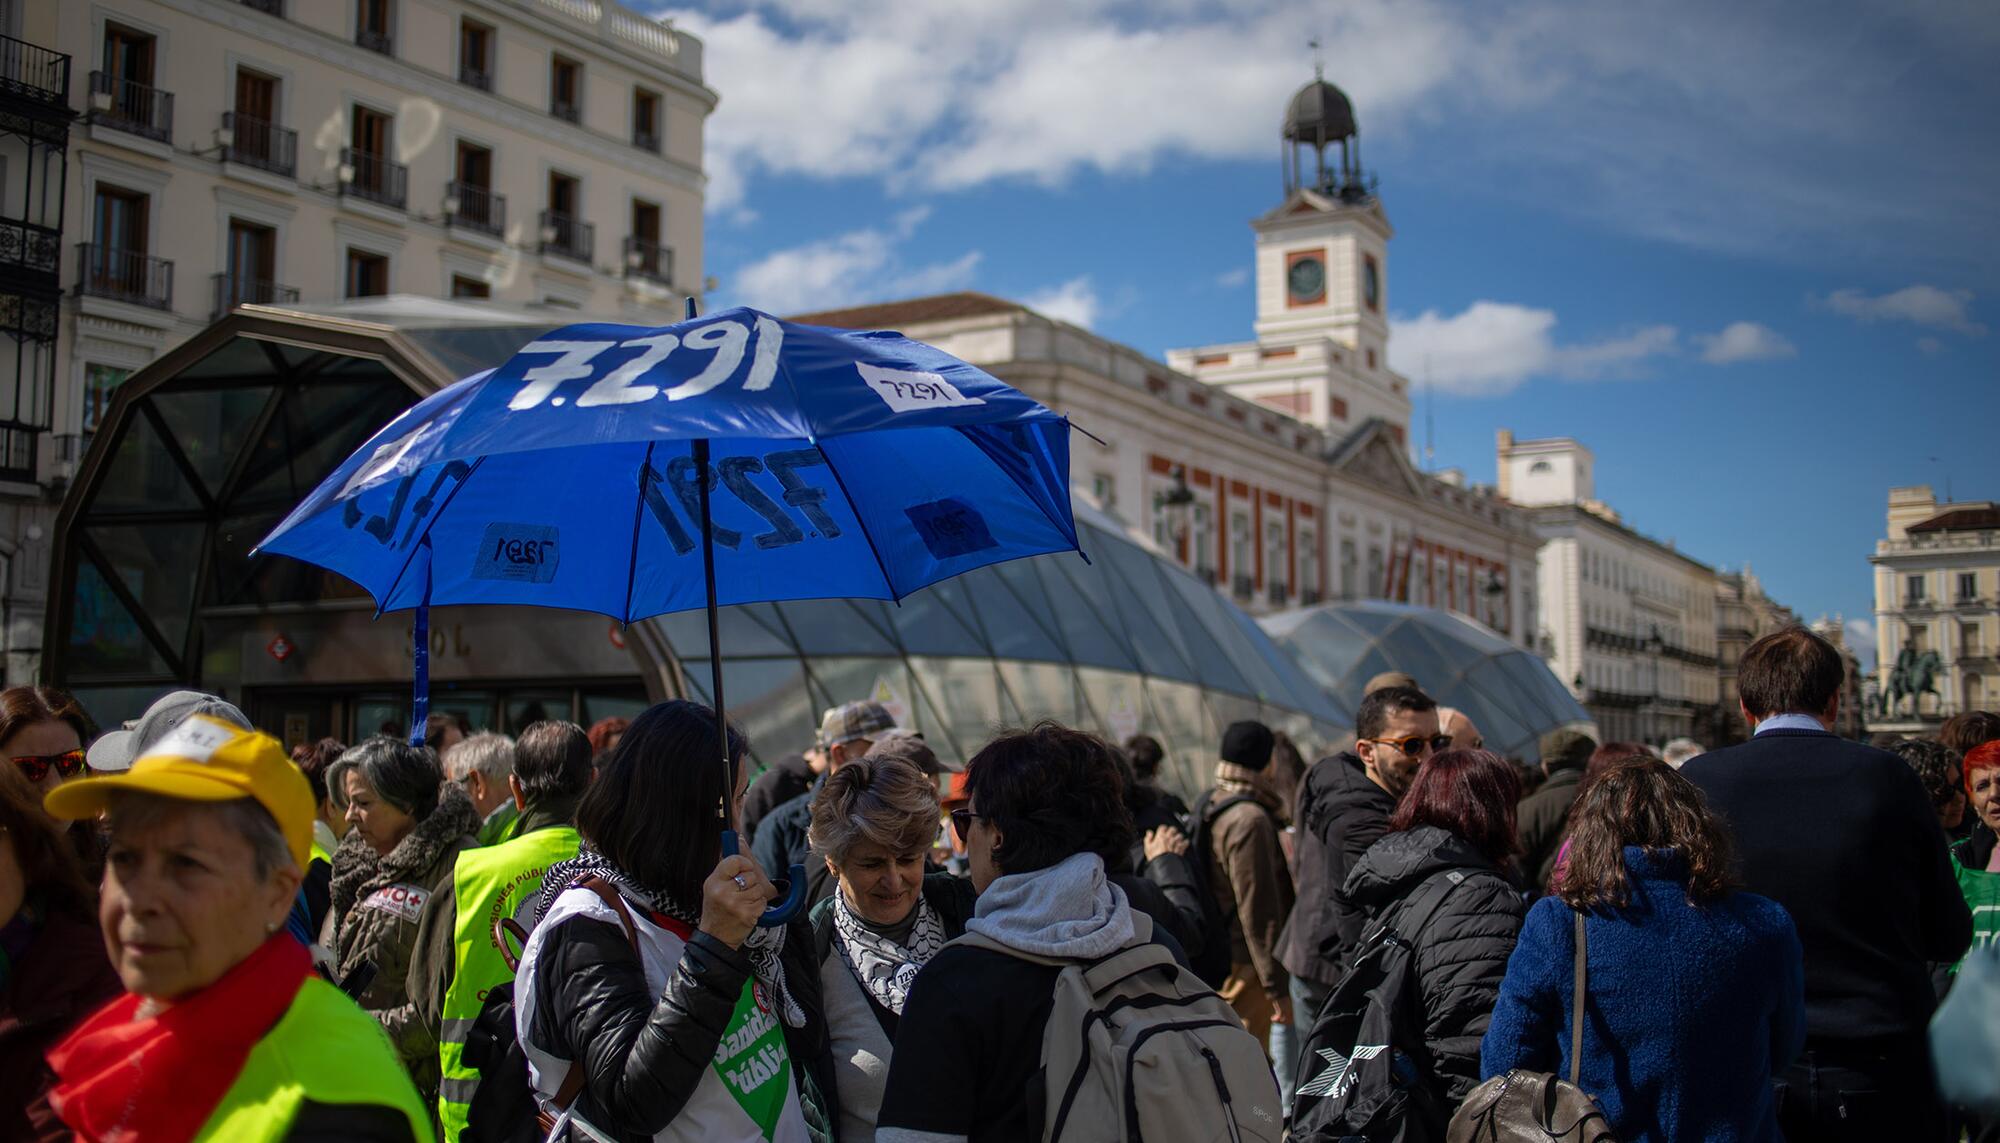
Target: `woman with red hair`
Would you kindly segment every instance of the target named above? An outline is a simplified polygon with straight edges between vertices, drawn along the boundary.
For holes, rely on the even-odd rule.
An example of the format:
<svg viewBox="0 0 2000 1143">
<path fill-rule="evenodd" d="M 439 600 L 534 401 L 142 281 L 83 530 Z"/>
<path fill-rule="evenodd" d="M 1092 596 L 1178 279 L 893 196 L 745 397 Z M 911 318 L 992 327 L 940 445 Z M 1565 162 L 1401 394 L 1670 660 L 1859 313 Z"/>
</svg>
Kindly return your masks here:
<svg viewBox="0 0 2000 1143">
<path fill-rule="evenodd" d="M 1392 926 L 1422 886 L 1442 879 L 1455 881 L 1435 914 L 1418 932 L 1397 932 L 1414 947 L 1431 1084 L 1437 1105 L 1453 1107 L 1479 1082 L 1480 1049 L 1526 909 L 1513 872 L 1517 853 L 1515 807 L 1522 791 L 1515 766 L 1485 750 L 1449 750 L 1424 761 L 1391 819 L 1389 832 L 1372 846 L 1351 871 L 1340 892 L 1343 898 L 1367 912 L 1370 931 L 1378 922 Z"/>
<path fill-rule="evenodd" d="M 1952 846 L 1955 872 L 1974 919 L 1973 950 L 2000 943 L 2000 846 L 1996 846 L 1996 835 L 2000 835 L 2000 739 L 1974 746 L 1964 757 L 1962 769 L 1969 810 L 1976 819 L 1969 836 Z"/>
</svg>

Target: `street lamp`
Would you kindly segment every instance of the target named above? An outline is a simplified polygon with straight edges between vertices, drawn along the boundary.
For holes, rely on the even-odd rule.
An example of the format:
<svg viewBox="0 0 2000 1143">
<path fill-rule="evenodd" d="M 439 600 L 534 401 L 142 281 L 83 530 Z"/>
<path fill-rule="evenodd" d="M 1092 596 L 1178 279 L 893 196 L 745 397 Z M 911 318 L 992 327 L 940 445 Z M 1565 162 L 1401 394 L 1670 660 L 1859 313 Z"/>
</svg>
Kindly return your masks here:
<svg viewBox="0 0 2000 1143">
<path fill-rule="evenodd" d="M 1176 464 L 1171 471 L 1172 486 L 1154 496 L 1155 513 L 1164 516 L 1167 535 L 1172 541 L 1175 557 L 1179 558 L 1181 550 L 1186 542 L 1189 529 L 1189 518 L 1195 497 L 1187 482 L 1185 466 Z"/>
<path fill-rule="evenodd" d="M 1643 648 L 1652 661 L 1651 682 L 1651 702 L 1656 728 L 1659 709 L 1662 699 L 1660 683 L 1660 659 L 1666 647 L 1658 628 L 1655 624 L 1651 627 Z M 1664 735 L 1654 735 L 1657 737 L 1664 741 Z"/>
</svg>

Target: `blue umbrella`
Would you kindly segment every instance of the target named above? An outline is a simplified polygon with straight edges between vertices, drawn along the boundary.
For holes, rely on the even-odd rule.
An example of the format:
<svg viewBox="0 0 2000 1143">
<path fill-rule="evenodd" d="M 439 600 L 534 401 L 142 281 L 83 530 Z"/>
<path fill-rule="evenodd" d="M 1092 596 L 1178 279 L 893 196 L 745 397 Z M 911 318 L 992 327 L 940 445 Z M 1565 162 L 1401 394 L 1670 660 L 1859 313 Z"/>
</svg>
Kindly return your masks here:
<svg viewBox="0 0 2000 1143">
<path fill-rule="evenodd" d="M 900 598 L 930 584 L 991 563 L 1078 548 L 1068 494 L 1068 420 L 967 363 L 898 334 L 852 332 L 789 323 L 740 307 L 658 328 L 590 323 L 568 326 L 525 345 L 501 366 L 435 393 L 399 416 L 340 465 L 258 547 L 342 573 L 368 591 L 381 610 L 417 610 L 414 739 L 420 739 L 427 706 L 426 609 L 433 604 L 526 604 L 597 612 L 623 622 L 702 606 L 708 611 L 715 706 L 724 709 L 716 613 L 719 605 L 811 598 Z"/>
</svg>

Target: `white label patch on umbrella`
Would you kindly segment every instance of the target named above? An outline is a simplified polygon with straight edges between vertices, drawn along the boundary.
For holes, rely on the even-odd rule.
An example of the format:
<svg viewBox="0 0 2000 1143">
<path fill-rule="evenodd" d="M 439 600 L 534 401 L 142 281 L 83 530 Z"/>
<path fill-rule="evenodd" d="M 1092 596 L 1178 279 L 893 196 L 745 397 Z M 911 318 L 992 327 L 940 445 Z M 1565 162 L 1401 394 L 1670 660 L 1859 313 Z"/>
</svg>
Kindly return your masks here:
<svg viewBox="0 0 2000 1143">
<path fill-rule="evenodd" d="M 899 413 L 927 409 L 984 405 L 983 399 L 965 396 L 951 383 L 939 374 L 922 371 L 885 368 L 858 361 L 855 366 L 861 377 L 892 410 Z"/>
</svg>

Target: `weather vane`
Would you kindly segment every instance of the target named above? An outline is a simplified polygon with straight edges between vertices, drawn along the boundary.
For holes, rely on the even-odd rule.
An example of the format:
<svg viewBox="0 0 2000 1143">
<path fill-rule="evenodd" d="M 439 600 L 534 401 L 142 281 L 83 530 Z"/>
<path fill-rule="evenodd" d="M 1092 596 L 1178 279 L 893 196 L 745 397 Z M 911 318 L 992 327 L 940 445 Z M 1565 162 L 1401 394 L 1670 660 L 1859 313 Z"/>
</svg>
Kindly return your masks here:
<svg viewBox="0 0 2000 1143">
<path fill-rule="evenodd" d="M 1316 80 L 1323 80 L 1323 67 L 1322 44 L 1320 38 L 1316 35 L 1309 40 L 1309 46 L 1312 51 Z"/>
</svg>

